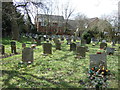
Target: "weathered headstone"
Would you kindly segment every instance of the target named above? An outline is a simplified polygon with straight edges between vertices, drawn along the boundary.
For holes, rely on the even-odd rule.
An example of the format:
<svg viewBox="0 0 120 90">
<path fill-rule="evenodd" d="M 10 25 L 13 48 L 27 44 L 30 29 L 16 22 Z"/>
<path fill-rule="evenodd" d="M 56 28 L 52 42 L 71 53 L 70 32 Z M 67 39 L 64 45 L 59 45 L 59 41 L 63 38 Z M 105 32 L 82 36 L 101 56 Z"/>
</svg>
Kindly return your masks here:
<svg viewBox="0 0 120 90">
<path fill-rule="evenodd" d="M 55 43 L 56 45 L 56 50 L 61 50 L 61 43 L 59 42 L 60 43 Z"/>
<path fill-rule="evenodd" d="M 44 43 L 43 46 L 43 53 L 46 54 L 52 54 L 52 44 L 50 43 Z"/>
<path fill-rule="evenodd" d="M 104 42 L 100 43 L 100 49 L 106 49 L 107 45 L 107 43 L 102 43 Z"/>
<path fill-rule="evenodd" d="M 76 51 L 76 44 L 75 43 L 71 43 L 70 46 L 70 51 Z"/>
<path fill-rule="evenodd" d="M 86 48 L 81 46 L 77 46 L 77 54 L 78 56 L 85 57 L 86 55 Z"/>
<path fill-rule="evenodd" d="M 0 52 L 1 54 L 5 54 L 5 46 L 4 45 L 0 45 Z"/>
<path fill-rule="evenodd" d="M 16 49 L 16 42 L 12 41 L 11 44 L 11 52 L 15 54 L 17 54 Z"/>
<path fill-rule="evenodd" d="M 25 48 L 26 46 L 26 44 L 24 42 L 22 45 L 22 48 Z"/>
<path fill-rule="evenodd" d="M 115 50 L 115 48 L 111 48 L 107 47 L 106 49 L 106 53 L 109 55 L 113 54 L 111 55 L 113 55 Z"/>
<path fill-rule="evenodd" d="M 33 62 L 34 58 L 33 57 L 33 49 L 28 47 L 27 47 L 23 49 L 22 52 L 22 61 L 24 62 L 28 62 L 26 63 L 30 62 Z"/>
<path fill-rule="evenodd" d="M 107 60 L 106 53 L 101 53 L 103 54 L 94 54 L 90 55 L 90 68 L 97 67 L 101 66 L 102 64 L 105 68 L 106 70 L 107 68 Z"/>
</svg>

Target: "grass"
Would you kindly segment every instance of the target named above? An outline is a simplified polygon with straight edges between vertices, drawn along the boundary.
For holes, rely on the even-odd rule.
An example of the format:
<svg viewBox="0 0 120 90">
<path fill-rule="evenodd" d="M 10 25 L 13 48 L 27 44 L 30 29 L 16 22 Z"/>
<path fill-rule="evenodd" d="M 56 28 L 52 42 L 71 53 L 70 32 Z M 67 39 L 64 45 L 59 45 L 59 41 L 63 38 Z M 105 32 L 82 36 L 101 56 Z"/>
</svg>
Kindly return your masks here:
<svg viewBox="0 0 120 90">
<path fill-rule="evenodd" d="M 82 59 L 76 59 L 75 57 L 75 53 L 69 51 L 69 45 L 66 44 L 66 40 L 65 42 L 62 42 L 62 50 L 55 50 L 55 45 L 52 41 L 51 43 L 53 44 L 52 51 L 53 49 L 52 55 L 44 56 L 42 55 L 43 53 L 42 45 L 36 47 L 36 49 L 34 49 L 34 63 L 29 65 L 19 63 L 22 59 L 22 42 L 27 43 L 27 47 L 28 47 L 32 44 L 31 43 L 30 39 L 24 38 L 22 38 L 22 41 L 17 42 L 17 52 L 21 53 L 7 58 L 3 58 L 1 62 L 2 66 L 2 77 L 0 77 L 2 88 L 86 88 L 88 87 L 84 85 L 80 85 L 77 81 L 82 80 L 87 84 L 89 80 L 88 81 L 87 75 L 89 67 L 89 55 L 91 54 L 95 54 L 99 47 L 99 45 L 93 46 L 91 44 L 87 45 L 89 48 L 89 52 L 86 53 L 86 58 Z M 118 51 L 116 51 L 114 55 L 108 55 L 107 58 L 107 66 L 110 71 L 111 71 L 112 75 L 110 76 L 110 80 L 108 80 L 108 88 L 118 88 Z M 5 49 L 6 53 L 10 54 L 11 53 L 10 48 L 10 39 L 3 38 L 3 40 L 2 41 L 5 46 Z M 114 47 L 117 48 L 118 46 L 118 45 Z M 109 46 L 110 46 L 109 42 L 108 45 Z"/>
</svg>

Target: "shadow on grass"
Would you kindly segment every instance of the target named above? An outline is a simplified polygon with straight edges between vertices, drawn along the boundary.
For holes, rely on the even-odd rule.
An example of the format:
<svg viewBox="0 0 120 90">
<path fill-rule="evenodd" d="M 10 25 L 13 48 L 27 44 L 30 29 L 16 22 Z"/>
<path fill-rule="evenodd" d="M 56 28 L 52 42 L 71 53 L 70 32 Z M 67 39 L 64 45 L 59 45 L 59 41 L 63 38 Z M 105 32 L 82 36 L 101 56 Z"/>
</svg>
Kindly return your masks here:
<svg viewBox="0 0 120 90">
<path fill-rule="evenodd" d="M 26 78 L 23 76 L 21 75 L 28 75 L 32 78 L 34 78 L 40 80 L 44 80 L 48 82 L 56 85 L 61 86 L 65 88 L 72 87 L 73 88 L 75 87 L 68 84 L 70 83 L 68 83 L 64 81 L 63 81 L 59 83 L 57 83 L 50 79 L 48 79 L 44 77 L 39 77 L 35 75 L 28 73 L 22 73 L 18 71 L 12 70 L 2 70 L 2 75 L 5 76 L 3 75 L 8 74 L 8 78 L 4 79 L 3 80 L 4 85 L 5 85 L 9 88 L 19 88 L 15 85 L 10 84 L 10 80 L 14 77 L 17 77 L 21 79 L 26 82 L 27 82 L 28 85 L 33 86 L 33 85 L 37 86 L 42 84 L 43 83 L 32 81 L 34 80 L 30 80 Z M 19 82 L 19 81 L 18 80 L 18 82 Z"/>
</svg>

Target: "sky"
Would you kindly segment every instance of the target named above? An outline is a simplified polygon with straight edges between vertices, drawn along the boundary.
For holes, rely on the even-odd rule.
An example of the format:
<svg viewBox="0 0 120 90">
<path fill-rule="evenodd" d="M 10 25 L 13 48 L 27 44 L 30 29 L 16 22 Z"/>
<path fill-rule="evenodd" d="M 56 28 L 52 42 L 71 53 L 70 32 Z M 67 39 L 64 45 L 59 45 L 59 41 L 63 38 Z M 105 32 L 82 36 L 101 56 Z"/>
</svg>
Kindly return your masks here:
<svg viewBox="0 0 120 90">
<path fill-rule="evenodd" d="M 64 1 L 68 2 L 69 1 L 71 4 L 74 9 L 75 7 L 75 12 L 73 13 L 82 13 L 86 15 L 91 18 L 96 17 L 100 17 L 102 15 L 108 15 L 112 13 L 113 12 L 117 12 L 118 10 L 118 4 L 119 0 L 66 0 L 62 0 L 62 2 L 66 2 Z"/>
<path fill-rule="evenodd" d="M 72 19 L 79 13 L 85 14 L 88 18 L 100 17 L 104 15 L 109 15 L 115 12 L 118 12 L 118 3 L 120 0 L 34 0 L 38 2 L 38 1 L 42 1 L 46 3 L 47 1 L 47 4 L 52 5 L 54 13 L 51 13 L 55 15 L 55 14 L 58 15 L 62 15 L 62 10 L 64 5 L 65 7 L 69 2 L 69 7 L 70 5 L 73 10 L 74 8 L 74 12 L 72 16 L 71 15 L 71 19 Z M 31 12 L 36 12 L 36 9 L 34 8 L 30 9 L 34 11 Z M 59 6 L 60 7 L 59 10 L 55 8 L 57 8 L 57 7 L 56 6 Z M 23 0 L 21 0 L 14 0 L 18 2 L 21 1 Z M 51 1 L 54 3 L 52 4 L 48 3 Z M 54 4 L 55 5 L 56 5 L 55 7 Z M 40 11 L 39 13 L 41 13 Z M 34 15 L 35 17 L 35 14 Z"/>
</svg>

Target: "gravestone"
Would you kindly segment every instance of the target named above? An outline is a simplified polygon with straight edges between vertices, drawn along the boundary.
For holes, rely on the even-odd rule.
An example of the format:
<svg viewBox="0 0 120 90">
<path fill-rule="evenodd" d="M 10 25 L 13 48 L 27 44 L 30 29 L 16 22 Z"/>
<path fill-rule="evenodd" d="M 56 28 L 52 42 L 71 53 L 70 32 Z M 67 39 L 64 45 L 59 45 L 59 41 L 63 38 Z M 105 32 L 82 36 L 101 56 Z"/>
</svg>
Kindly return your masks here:
<svg viewBox="0 0 120 90">
<path fill-rule="evenodd" d="M 15 54 L 17 54 L 16 49 L 16 42 L 12 41 L 11 44 L 11 52 Z"/>
<path fill-rule="evenodd" d="M 4 45 L 0 45 L 0 52 L 1 54 L 5 54 L 5 46 Z"/>
<path fill-rule="evenodd" d="M 87 56 L 86 55 L 86 48 L 82 46 L 77 46 L 77 55 L 83 57 Z"/>
<path fill-rule="evenodd" d="M 107 68 L 107 60 L 106 53 L 101 53 L 103 54 L 94 54 L 90 55 L 90 68 L 97 67 L 101 66 L 102 64 L 105 68 L 106 70 Z"/>
<path fill-rule="evenodd" d="M 85 45 L 86 44 L 86 40 L 82 39 L 81 40 L 81 45 Z"/>
<path fill-rule="evenodd" d="M 106 53 L 109 55 L 113 54 L 111 55 L 113 55 L 115 50 L 115 48 L 111 48 L 107 47 L 106 49 Z"/>
<path fill-rule="evenodd" d="M 23 49 L 22 52 L 22 61 L 24 62 L 28 62 L 26 63 L 30 62 L 33 62 L 33 50 L 34 49 L 27 47 Z"/>
<path fill-rule="evenodd" d="M 70 51 L 76 51 L 76 44 L 75 43 L 71 43 L 70 46 Z"/>
<path fill-rule="evenodd" d="M 103 42 L 101 43 L 100 44 L 100 49 L 106 49 L 107 45 L 108 44 Z"/>
<path fill-rule="evenodd" d="M 43 53 L 46 54 L 52 54 L 52 44 L 50 43 L 44 43 L 43 46 Z"/>
<path fill-rule="evenodd" d="M 24 42 L 22 45 L 22 48 L 25 48 L 26 46 L 26 44 Z"/>
<path fill-rule="evenodd" d="M 55 43 L 56 45 L 56 50 L 61 50 L 61 43 L 59 42 L 60 43 Z"/>
</svg>

